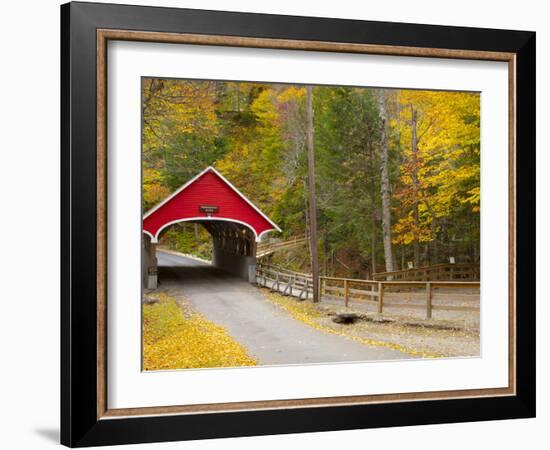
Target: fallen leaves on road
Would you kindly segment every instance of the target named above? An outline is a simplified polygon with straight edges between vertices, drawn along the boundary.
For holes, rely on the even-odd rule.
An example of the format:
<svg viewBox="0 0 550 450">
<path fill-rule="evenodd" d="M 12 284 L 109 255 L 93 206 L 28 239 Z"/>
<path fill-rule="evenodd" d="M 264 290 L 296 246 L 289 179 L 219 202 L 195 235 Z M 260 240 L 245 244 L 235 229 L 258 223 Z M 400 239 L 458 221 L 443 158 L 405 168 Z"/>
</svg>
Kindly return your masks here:
<svg viewBox="0 0 550 450">
<path fill-rule="evenodd" d="M 234 341 L 224 328 L 206 319 L 200 314 L 192 310 L 189 305 L 182 300 L 177 301 L 168 294 L 163 293 L 154 295 L 160 302 L 153 304 L 143 304 L 143 370 L 158 370 L 202 368 L 251 366 L 256 365 L 256 361 L 247 355 L 246 348 Z"/>
<path fill-rule="evenodd" d="M 321 309 L 310 301 L 299 301 L 292 297 L 287 297 L 280 294 L 263 290 L 268 300 L 286 311 L 294 318 L 319 330 L 338 335 L 367 345 L 379 347 L 384 347 L 399 351 L 407 354 L 424 358 L 438 358 L 446 355 L 423 348 L 416 348 L 389 341 L 373 339 L 358 334 L 353 332 L 355 326 L 338 325 L 328 322 L 325 320 L 325 315 Z"/>
</svg>

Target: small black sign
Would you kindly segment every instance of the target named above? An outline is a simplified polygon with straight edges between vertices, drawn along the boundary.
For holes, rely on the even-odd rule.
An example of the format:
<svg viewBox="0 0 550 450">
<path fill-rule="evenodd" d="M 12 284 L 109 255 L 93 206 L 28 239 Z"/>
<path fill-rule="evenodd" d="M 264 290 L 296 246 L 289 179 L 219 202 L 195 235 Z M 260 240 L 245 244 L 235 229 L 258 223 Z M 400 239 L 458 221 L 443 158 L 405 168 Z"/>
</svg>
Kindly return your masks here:
<svg viewBox="0 0 550 450">
<path fill-rule="evenodd" d="M 218 206 L 206 205 L 200 205 L 199 209 L 200 211 L 209 215 L 215 213 L 219 212 L 219 208 Z"/>
</svg>

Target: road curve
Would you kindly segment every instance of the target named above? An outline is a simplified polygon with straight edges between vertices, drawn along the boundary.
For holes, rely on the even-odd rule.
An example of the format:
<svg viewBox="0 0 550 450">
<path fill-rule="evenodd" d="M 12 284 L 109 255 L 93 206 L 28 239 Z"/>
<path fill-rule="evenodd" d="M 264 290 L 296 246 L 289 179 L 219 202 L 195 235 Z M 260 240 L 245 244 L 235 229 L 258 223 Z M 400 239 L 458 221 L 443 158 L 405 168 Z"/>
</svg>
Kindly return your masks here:
<svg viewBox="0 0 550 450">
<path fill-rule="evenodd" d="M 410 358 L 409 355 L 387 348 L 370 346 L 318 330 L 292 318 L 288 314 L 269 302 L 257 288 L 208 264 L 175 254 L 158 251 L 159 278 L 162 288 L 166 289 L 176 297 L 183 296 L 190 302 L 194 309 L 201 313 L 208 319 L 224 327 L 234 339 L 245 346 L 251 356 L 257 359 L 260 365 L 278 365 L 400 359 Z"/>
</svg>

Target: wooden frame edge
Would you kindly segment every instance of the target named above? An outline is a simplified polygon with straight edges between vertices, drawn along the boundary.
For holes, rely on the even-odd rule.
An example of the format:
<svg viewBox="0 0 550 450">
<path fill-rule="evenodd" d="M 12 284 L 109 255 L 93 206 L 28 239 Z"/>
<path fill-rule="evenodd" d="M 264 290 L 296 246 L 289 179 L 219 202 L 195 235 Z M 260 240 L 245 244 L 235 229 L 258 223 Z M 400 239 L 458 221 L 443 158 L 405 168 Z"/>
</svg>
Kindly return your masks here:
<svg viewBox="0 0 550 450">
<path fill-rule="evenodd" d="M 97 184 L 96 188 L 97 200 L 97 217 L 96 221 L 97 231 L 97 319 L 97 418 L 103 417 L 107 410 L 107 363 L 106 359 L 107 347 L 107 221 L 106 217 L 107 213 L 107 106 L 107 40 L 103 38 L 102 33 L 97 33 L 97 102 L 96 107 L 97 119 Z"/>
<path fill-rule="evenodd" d="M 492 389 L 484 389 L 456 391 L 441 391 L 414 393 L 353 396 L 324 397 L 281 400 L 275 400 L 240 402 L 190 405 L 180 405 L 157 407 L 148 407 L 107 409 L 99 419 L 105 420 L 135 417 L 170 415 L 180 414 L 184 415 L 189 414 L 226 413 L 248 411 L 257 411 L 279 409 L 286 409 L 345 406 L 372 404 L 383 404 L 401 402 L 410 402 L 432 400 L 451 400 L 470 398 L 499 397 L 513 396 L 514 392 L 512 388 L 494 388 Z"/>
<path fill-rule="evenodd" d="M 340 406 L 367 404 L 492 397 L 513 396 L 517 394 L 516 377 L 516 269 L 515 265 L 516 237 L 516 187 L 515 172 L 516 144 L 515 140 L 516 118 L 516 53 L 397 46 L 262 38 L 123 30 L 98 28 L 96 32 L 97 42 L 97 185 L 97 314 L 97 348 L 98 354 L 97 377 L 97 420 L 108 420 L 124 418 L 181 414 L 214 413 L 309 407 Z M 509 314 L 509 387 L 412 393 L 275 400 L 154 407 L 107 409 L 107 363 L 106 359 L 107 343 L 107 312 L 106 301 L 107 275 L 106 184 L 107 148 L 107 44 L 109 40 L 227 46 L 274 49 L 373 54 L 399 56 L 481 60 L 507 62 L 509 74 L 509 256 Z"/>
<path fill-rule="evenodd" d="M 516 186 L 516 60 L 517 58 L 515 54 L 508 62 L 509 111 L 508 136 L 509 141 L 508 158 L 508 179 L 509 187 L 508 200 L 509 214 L 508 226 L 509 233 L 508 252 L 509 256 L 508 267 L 509 284 L 508 288 L 509 312 L 509 326 L 508 330 L 509 338 L 509 386 L 512 390 L 515 396 L 517 392 L 516 367 L 517 353 L 516 331 L 517 333 L 516 316 L 516 304 L 517 300 L 516 295 L 517 274 L 516 265 L 516 205 L 517 201 Z"/>
<path fill-rule="evenodd" d="M 354 53 L 417 57 L 431 57 L 455 59 L 464 59 L 498 61 L 509 62 L 515 57 L 515 53 L 487 51 L 399 46 L 372 44 L 345 43 L 322 41 L 309 41 L 285 39 L 263 38 L 257 38 L 234 36 L 185 33 L 172 33 L 141 31 L 108 29 L 101 28 L 97 30 L 98 40 L 118 40 L 144 42 L 173 43 L 216 46 L 225 46 L 272 49 Z"/>
</svg>

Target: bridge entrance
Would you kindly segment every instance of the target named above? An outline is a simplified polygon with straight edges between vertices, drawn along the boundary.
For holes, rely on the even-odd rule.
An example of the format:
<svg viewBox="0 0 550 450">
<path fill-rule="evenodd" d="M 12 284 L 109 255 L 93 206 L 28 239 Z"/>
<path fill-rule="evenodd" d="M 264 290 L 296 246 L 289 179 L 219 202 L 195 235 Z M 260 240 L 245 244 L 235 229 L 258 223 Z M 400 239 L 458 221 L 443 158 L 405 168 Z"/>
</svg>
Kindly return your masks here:
<svg viewBox="0 0 550 450">
<path fill-rule="evenodd" d="M 142 264 L 144 285 L 150 289 L 156 288 L 158 282 L 156 249 L 160 235 L 171 225 L 182 222 L 199 223 L 212 235 L 213 247 L 212 262 L 215 267 L 255 283 L 256 261 L 256 245 L 267 232 L 282 230 L 262 212 L 231 183 L 212 167 L 208 167 L 144 215 L 143 220 L 143 255 Z"/>
</svg>

